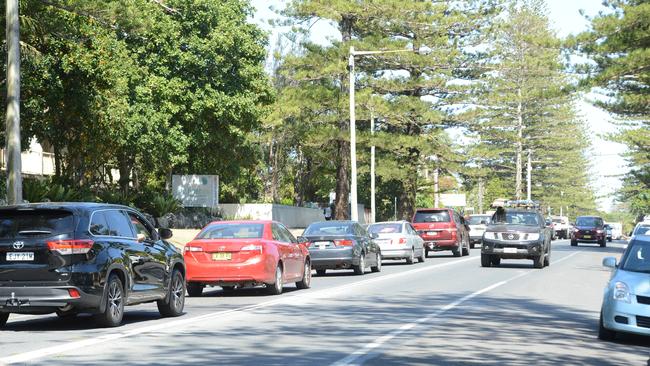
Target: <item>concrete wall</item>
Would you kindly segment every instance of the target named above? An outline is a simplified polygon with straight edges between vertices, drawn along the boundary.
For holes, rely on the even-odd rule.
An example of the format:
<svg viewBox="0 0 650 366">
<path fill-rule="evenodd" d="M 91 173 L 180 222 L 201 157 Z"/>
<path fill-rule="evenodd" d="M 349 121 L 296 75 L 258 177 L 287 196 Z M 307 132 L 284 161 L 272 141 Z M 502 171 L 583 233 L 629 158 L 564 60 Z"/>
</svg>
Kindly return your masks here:
<svg viewBox="0 0 650 366">
<path fill-rule="evenodd" d="M 221 212 L 225 217 L 239 219 L 257 219 L 274 220 L 282 223 L 289 228 L 304 228 L 313 222 L 318 221 L 325 221 L 324 213 L 319 209 L 308 208 L 273 204 L 220 204 L 219 208 Z"/>
</svg>

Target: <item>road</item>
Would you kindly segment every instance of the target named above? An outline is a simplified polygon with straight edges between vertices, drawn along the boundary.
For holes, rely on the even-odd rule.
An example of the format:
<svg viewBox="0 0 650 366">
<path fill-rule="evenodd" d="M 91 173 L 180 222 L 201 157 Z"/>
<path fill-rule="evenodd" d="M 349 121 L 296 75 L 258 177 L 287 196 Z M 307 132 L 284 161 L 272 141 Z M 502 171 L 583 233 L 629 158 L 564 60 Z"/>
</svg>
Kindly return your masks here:
<svg viewBox="0 0 650 366">
<path fill-rule="evenodd" d="M 469 257 L 457 258 L 439 254 L 420 264 L 408 265 L 388 261 L 381 272 L 356 277 L 349 271 L 333 271 L 324 277 L 314 277 L 310 290 L 295 290 L 292 284 L 281 296 L 269 296 L 259 289 L 242 290 L 227 294 L 216 288 L 207 290 L 202 298 L 188 298 L 183 317 L 161 320 L 154 304 L 127 308 L 124 326 L 112 329 L 96 329 L 88 316 L 64 321 L 53 315 L 37 316 L 12 316 L 1 334 L 0 363 L 63 365 L 140 364 L 301 365 L 432 365 L 476 364 L 499 365 L 646 365 L 650 356 L 650 341 L 646 338 L 629 336 L 613 344 L 597 340 L 597 324 L 603 288 L 610 273 L 599 265 L 605 256 L 621 256 L 624 243 L 610 243 L 607 248 L 586 245 L 574 248 L 566 240 L 553 243 L 552 263 L 548 269 L 535 270 L 530 261 L 504 261 L 500 268 L 480 268 L 478 248 Z"/>
</svg>

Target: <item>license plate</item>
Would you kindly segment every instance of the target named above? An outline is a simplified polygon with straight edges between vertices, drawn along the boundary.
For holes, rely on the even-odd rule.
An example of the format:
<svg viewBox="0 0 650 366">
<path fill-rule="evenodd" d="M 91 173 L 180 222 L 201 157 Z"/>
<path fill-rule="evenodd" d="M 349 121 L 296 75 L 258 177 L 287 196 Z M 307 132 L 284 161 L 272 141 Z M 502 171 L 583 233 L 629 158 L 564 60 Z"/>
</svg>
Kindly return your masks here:
<svg viewBox="0 0 650 366">
<path fill-rule="evenodd" d="M 584 235 L 583 237 L 586 239 L 590 239 L 591 237 L 591 235 Z"/>
<path fill-rule="evenodd" d="M 34 261 L 34 253 L 32 252 L 7 252 L 6 255 L 6 261 Z"/>
<path fill-rule="evenodd" d="M 218 261 L 231 260 L 232 256 L 232 253 L 228 252 L 215 252 L 217 253 L 212 253 L 212 260 Z"/>
<path fill-rule="evenodd" d="M 426 235 L 431 236 L 435 236 L 439 233 L 435 231 L 430 231 L 426 233 L 428 234 Z"/>
<path fill-rule="evenodd" d="M 319 242 L 314 242 L 313 245 L 319 249 L 326 249 L 327 245 L 328 247 L 329 242 L 325 241 L 321 241 Z"/>
<path fill-rule="evenodd" d="M 504 248 L 504 253 L 508 253 L 515 254 L 517 253 L 517 248 L 507 247 Z"/>
</svg>

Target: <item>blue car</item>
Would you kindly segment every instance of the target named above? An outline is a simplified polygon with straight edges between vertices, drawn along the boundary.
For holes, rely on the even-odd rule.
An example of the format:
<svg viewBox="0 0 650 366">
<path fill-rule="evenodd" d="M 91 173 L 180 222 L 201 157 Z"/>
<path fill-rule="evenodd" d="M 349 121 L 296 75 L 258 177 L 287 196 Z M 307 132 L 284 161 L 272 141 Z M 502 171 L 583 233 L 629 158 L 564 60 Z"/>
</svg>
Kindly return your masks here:
<svg viewBox="0 0 650 366">
<path fill-rule="evenodd" d="M 603 266 L 613 269 L 612 276 L 605 290 L 600 317 L 599 338 L 603 340 L 614 340 L 618 332 L 629 333 L 639 335 L 650 336 L 650 235 L 640 235 L 631 240 L 618 265 L 614 257 L 603 258 Z"/>
</svg>

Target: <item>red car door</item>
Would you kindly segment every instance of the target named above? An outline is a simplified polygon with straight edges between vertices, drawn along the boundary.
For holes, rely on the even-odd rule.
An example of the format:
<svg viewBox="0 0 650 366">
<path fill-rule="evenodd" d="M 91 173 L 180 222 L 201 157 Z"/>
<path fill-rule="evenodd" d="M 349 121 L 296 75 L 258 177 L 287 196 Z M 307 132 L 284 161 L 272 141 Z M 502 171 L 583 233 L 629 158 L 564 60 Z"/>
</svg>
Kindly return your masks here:
<svg viewBox="0 0 650 366">
<path fill-rule="evenodd" d="M 302 278 L 306 257 L 305 253 L 302 249 L 297 240 L 289 230 L 283 225 L 279 224 L 281 232 L 282 232 L 288 242 L 290 243 L 291 259 L 293 269 L 292 273 L 294 273 L 296 279 Z"/>
<path fill-rule="evenodd" d="M 292 243 L 288 242 L 289 239 L 286 237 L 277 223 L 272 223 L 273 241 L 277 248 L 280 259 L 282 261 L 284 273 L 283 277 L 286 279 L 291 279 L 295 278 L 296 269 L 295 268 L 295 263 L 293 257 L 292 247 Z"/>
</svg>

